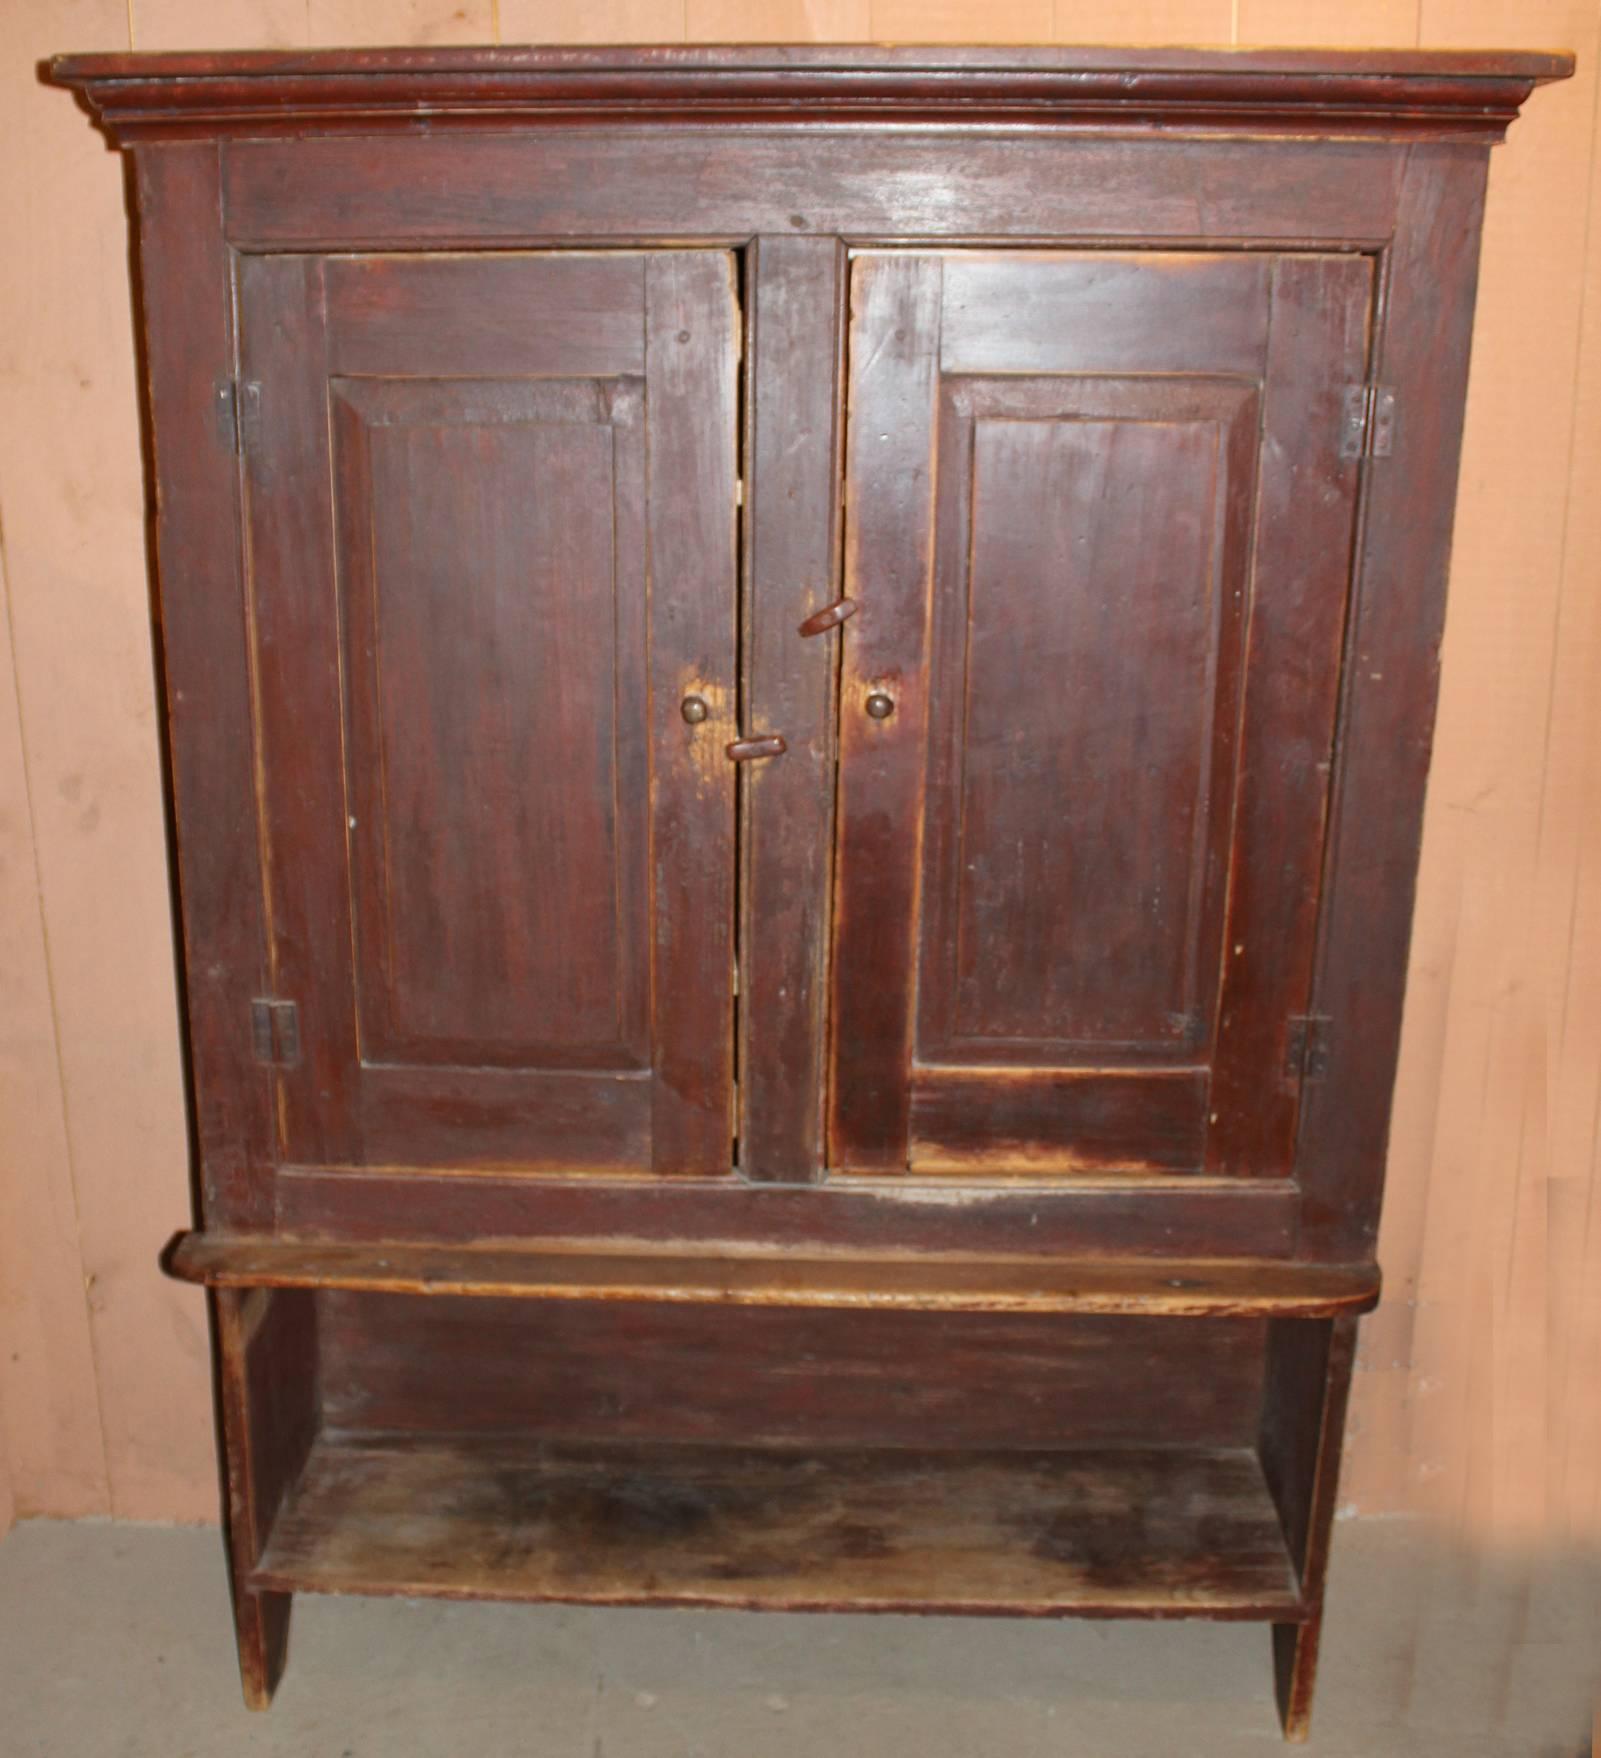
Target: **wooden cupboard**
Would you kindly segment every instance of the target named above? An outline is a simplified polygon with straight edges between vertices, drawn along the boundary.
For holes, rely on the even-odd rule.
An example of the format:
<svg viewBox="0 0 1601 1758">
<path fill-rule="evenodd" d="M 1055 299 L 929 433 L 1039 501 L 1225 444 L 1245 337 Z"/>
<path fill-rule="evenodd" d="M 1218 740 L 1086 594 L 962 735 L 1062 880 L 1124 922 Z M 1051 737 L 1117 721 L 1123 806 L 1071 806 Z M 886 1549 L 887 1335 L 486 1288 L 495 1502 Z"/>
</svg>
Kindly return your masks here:
<svg viewBox="0 0 1601 1758">
<path fill-rule="evenodd" d="M 617 1603 L 1243 1618 L 1271 1623 L 1285 1731 L 1307 1732 L 1356 1317 L 1379 1295 L 1373 1259 L 1430 731 L 1486 160 L 1525 96 L 1572 65 L 1550 54 L 861 49 L 414 50 L 67 58 L 52 65 L 132 157 L 200 1222 L 168 1267 L 214 1289 L 233 1588 L 247 1701 L 264 1707 L 281 1673 L 294 1591 L 418 1592 Z"/>
</svg>

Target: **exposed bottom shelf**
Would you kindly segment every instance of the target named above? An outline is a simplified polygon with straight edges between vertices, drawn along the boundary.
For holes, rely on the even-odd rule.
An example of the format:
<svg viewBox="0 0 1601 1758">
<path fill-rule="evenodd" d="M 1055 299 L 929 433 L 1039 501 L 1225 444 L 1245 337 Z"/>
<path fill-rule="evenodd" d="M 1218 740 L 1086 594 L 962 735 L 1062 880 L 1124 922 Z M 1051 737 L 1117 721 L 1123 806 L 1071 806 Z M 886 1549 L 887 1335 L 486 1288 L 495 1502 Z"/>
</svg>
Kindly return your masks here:
<svg viewBox="0 0 1601 1758">
<path fill-rule="evenodd" d="M 280 1513 L 251 1585 L 285 1590 L 778 1609 L 1270 1619 L 1290 1623 L 1306 1616 L 1274 1506 L 1255 1453 L 1248 1448 L 1113 1448 L 1059 1452 L 938 1453 L 883 1449 L 816 1453 L 751 1447 L 551 1444 L 503 1437 L 322 1434 Z"/>
</svg>

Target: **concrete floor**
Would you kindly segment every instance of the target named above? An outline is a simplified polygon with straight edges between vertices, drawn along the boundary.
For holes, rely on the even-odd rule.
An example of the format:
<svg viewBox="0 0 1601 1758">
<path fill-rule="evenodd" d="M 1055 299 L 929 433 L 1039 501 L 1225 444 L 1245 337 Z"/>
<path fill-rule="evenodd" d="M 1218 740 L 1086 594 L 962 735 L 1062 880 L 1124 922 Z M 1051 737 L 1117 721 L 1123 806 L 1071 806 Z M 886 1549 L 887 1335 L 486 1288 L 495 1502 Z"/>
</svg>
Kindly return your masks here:
<svg viewBox="0 0 1601 1758">
<path fill-rule="evenodd" d="M 0 1543 L 0 1754 L 7 1758 L 208 1758 L 214 1754 L 295 1754 L 297 1758 L 881 1758 L 1203 1758 L 1279 1752 L 1266 1631 L 1261 1626 L 753 1615 L 299 1598 L 296 1602 L 290 1669 L 270 1715 L 247 1714 L 238 1695 L 220 1543 L 212 1531 L 35 1521 Z M 1344 1522 L 1339 1531 L 1312 1753 L 1334 1758 L 1577 1758 L 1590 1753 L 1590 1714 L 1601 1636 L 1597 1570 L 1568 1559 L 1558 1567 L 1516 1568 L 1454 1555 L 1405 1522 Z"/>
</svg>

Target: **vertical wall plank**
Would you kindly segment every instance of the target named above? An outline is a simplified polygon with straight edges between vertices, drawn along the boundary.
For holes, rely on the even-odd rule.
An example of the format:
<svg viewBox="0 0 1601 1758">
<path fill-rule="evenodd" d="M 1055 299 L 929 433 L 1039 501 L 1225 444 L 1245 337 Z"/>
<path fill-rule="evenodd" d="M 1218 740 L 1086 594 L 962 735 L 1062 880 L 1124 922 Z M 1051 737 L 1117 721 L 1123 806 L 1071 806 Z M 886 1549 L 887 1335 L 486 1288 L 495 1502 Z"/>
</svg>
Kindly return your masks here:
<svg viewBox="0 0 1601 1758">
<path fill-rule="evenodd" d="M 26 1511 L 73 1515 L 107 1513 L 109 1496 L 78 1225 L 53 1020 L 35 849 L 0 548 L 0 1020 L 0 1415 L 0 1457 L 6 1464 L 6 1501 L 20 1501 Z M 0 517 L 3 513 L 5 483 L 0 479 Z"/>
<path fill-rule="evenodd" d="M 1601 216 L 1593 220 L 1596 0 L 1238 0 L 1239 41 L 1569 45 L 1581 53 L 1579 80 L 1539 95 L 1492 161 L 1491 199 L 1445 669 L 1381 1251 L 1390 1279 L 1385 1306 L 1363 1326 L 1346 1499 L 1378 1511 L 1428 1504 L 1503 1522 L 1524 1502 L 1565 1512 L 1571 1530 L 1601 1531 L 1601 1186 L 1596 1119 L 1601 1057 L 1601 653 Z M 14 1491 L 25 1511 L 86 1512 L 108 1507 L 83 1274 L 94 1277 L 95 1335 L 116 1334 L 106 1378 L 115 1458 L 159 1446 L 167 1460 L 117 1507 L 167 1516 L 211 1511 L 213 1482 L 198 1299 L 163 1288 L 151 1268 L 156 1238 L 187 1213 L 143 609 L 139 477 L 118 174 L 70 101 L 37 87 L 33 61 L 57 49 L 129 46 L 124 0 L 3 0 L 0 209 L 12 247 L 0 262 L 0 497 L 18 603 L 18 678 L 39 815 L 45 917 L 65 978 L 60 1016 L 52 1019 L 31 826 L 24 812 L 18 720 L 0 667 L 0 968 L 6 975 L 0 1076 L 0 1285 L 13 1293 L 0 1322 L 0 1410 L 12 1438 Z M 498 16 L 502 40 L 596 42 L 879 36 L 1134 43 L 1230 41 L 1235 0 L 1020 0 L 997 7 L 890 0 L 497 0 L 407 0 L 132 0 L 132 46 L 143 49 L 485 39 Z M 1511 1454 L 1540 1455 L 1519 1427 L 1531 1406 L 1554 1464 L 1533 1484 Z M 1481 1497 L 1460 1468 L 1469 1455 L 1499 1460 Z M 68 1159 L 69 1125 L 82 1180 L 82 1257 Z M 1481 1385 L 1472 1353 L 1482 1342 L 1496 1366 Z M 93 1008 L 86 987 L 103 975 L 108 1006 Z M 62 1107 L 56 1033 L 70 1074 Z"/>
<path fill-rule="evenodd" d="M 1142 45 L 1181 44 L 1227 46 L 1232 40 L 1233 0 L 1055 0 L 1051 39 L 1060 44 L 1111 44 Z"/>
<path fill-rule="evenodd" d="M 614 43 L 668 43 L 685 39 L 685 0 L 498 0 L 499 36 L 503 43 L 595 44 Z"/>
<path fill-rule="evenodd" d="M 1420 0 L 1237 0 L 1237 41 L 1243 45 L 1411 46 L 1418 42 Z"/>
<path fill-rule="evenodd" d="M 307 39 L 312 47 L 326 46 L 488 44 L 495 40 L 495 0 L 305 0 Z"/>
<path fill-rule="evenodd" d="M 139 51 L 196 49 L 297 48 L 307 45 L 308 0 L 127 0 L 132 27 L 132 46 Z M 64 33 L 58 32 L 54 48 L 62 48 Z"/>
<path fill-rule="evenodd" d="M 1601 1533 L 1601 1319 L 1601 980 L 1601 800 L 1601 538 L 1601 346 L 1601 79 L 1591 77 L 1590 165 L 1582 196 L 1587 234 L 1570 463 L 1566 490 L 1554 666 L 1541 816 L 1535 919 L 1541 928 L 1541 979 L 1553 1025 L 1549 1072 L 1550 1232 L 1552 1251 L 1548 1333 L 1552 1343 L 1548 1509 L 1552 1530 L 1576 1541 Z M 1590 54 L 1601 52 L 1600 28 Z"/>
<path fill-rule="evenodd" d="M 1595 143 L 1596 6 L 1589 0 L 1511 6 L 1499 0 L 1423 0 L 1420 32 L 1425 46 L 1558 43 L 1579 51 L 1579 77 L 1532 106 L 1493 161 L 1436 743 L 1381 1253 L 1391 1292 L 1366 1335 L 1354 1424 L 1352 1499 L 1361 1508 L 1421 1507 L 1449 1516 L 1466 1530 L 1508 1537 L 1541 1529 L 1552 1506 L 1548 1458 L 1567 1453 L 1590 1405 L 1573 1370 L 1595 1371 L 1593 1348 L 1574 1317 L 1587 1249 L 1579 1216 L 1594 1213 L 1595 1088 L 1601 1064 L 1601 1019 L 1577 993 L 1576 931 L 1595 916 L 1596 869 L 1585 870 L 1581 847 L 1596 819 L 1594 702 L 1601 683 L 1593 620 L 1598 553 L 1589 493 L 1574 488 L 1601 475 L 1595 424 L 1575 426 L 1575 387 L 1583 382 L 1587 233 Z"/>
<path fill-rule="evenodd" d="M 9 1496 L 19 1513 L 102 1514 L 111 1510 L 79 1225 L 50 980 L 32 790 L 51 785 L 38 763 L 30 777 L 18 690 L 33 696 L 59 688 L 69 704 L 80 686 L 70 673 L 30 672 L 12 646 L 16 594 L 38 584 L 40 561 L 34 474 L 16 469 L 16 452 L 34 444 L 39 408 L 66 405 L 93 425 L 100 415 L 93 386 L 108 358 L 128 344 L 126 282 L 111 248 L 97 289 L 82 269 L 86 227 L 102 226 L 109 246 L 121 219 L 116 175 L 101 145 L 37 83 L 33 61 L 65 40 L 105 49 L 127 48 L 127 21 L 120 0 L 88 0 L 44 10 L 20 0 L 0 0 L 0 221 L 9 247 L 0 254 L 0 1448 L 8 1457 Z M 82 284 L 76 313 L 85 326 L 71 357 L 40 363 L 33 348 L 59 286 L 75 278 Z M 61 157 L 71 168 L 70 183 L 91 189 L 78 214 L 52 224 L 60 177 L 41 174 L 41 162 Z M 106 472 L 138 496 L 137 455 Z M 136 580 L 141 576 L 137 525 L 118 565 Z M 79 505 L 91 495 L 91 474 L 73 484 Z M 121 375 L 131 384 L 131 360 L 121 359 Z"/>
<path fill-rule="evenodd" d="M 951 43 L 974 42 L 1000 44 L 1043 43 L 1053 40 L 1053 0 L 872 0 L 872 35 L 875 40 L 908 43 Z"/>
<path fill-rule="evenodd" d="M 870 0 L 687 0 L 687 38 L 697 42 L 833 43 L 866 40 L 871 34 Z"/>
<path fill-rule="evenodd" d="M 0 374 L 0 505 L 20 707 L 79 1240 L 99 1390 L 99 1418 L 88 1405 L 72 1422 L 103 1424 L 112 1513 L 128 1516 L 206 1515 L 214 1505 L 208 1361 L 202 1303 L 158 1274 L 158 1253 L 190 1203 L 156 719 L 123 187 L 120 169 L 62 93 L 39 84 L 33 64 L 65 43 L 127 45 L 124 0 L 65 6 L 10 5 L 0 96 L 0 162 L 5 169 L 7 247 L 0 296 L 6 367 Z"/>
</svg>

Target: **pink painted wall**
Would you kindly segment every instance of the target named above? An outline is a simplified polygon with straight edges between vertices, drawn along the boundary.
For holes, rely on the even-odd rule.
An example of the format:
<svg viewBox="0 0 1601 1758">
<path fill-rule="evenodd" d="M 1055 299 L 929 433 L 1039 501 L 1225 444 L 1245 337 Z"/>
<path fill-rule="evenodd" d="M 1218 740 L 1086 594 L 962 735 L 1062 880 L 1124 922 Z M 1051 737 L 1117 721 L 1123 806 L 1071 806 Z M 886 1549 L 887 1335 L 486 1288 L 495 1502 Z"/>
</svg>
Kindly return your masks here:
<svg viewBox="0 0 1601 1758">
<path fill-rule="evenodd" d="M 1538 97 L 1495 158 L 1445 667 L 1383 1249 L 1389 1293 L 1366 1330 L 1345 1487 L 1367 1509 L 1437 1508 L 1471 1531 L 1601 1528 L 1601 1170 L 1601 492 L 1601 226 L 1589 220 L 1598 189 L 1597 81 L 1601 0 L 483 0 L 0 0 L 0 867 L 0 1526 L 18 1512 L 212 1519 L 215 1489 L 203 1301 L 158 1275 L 156 1253 L 189 1211 L 143 537 L 142 493 L 121 171 L 66 94 L 38 86 L 34 63 L 52 51 L 419 41 L 846 38 L 1476 44 L 1573 47 L 1581 76 Z"/>
</svg>

